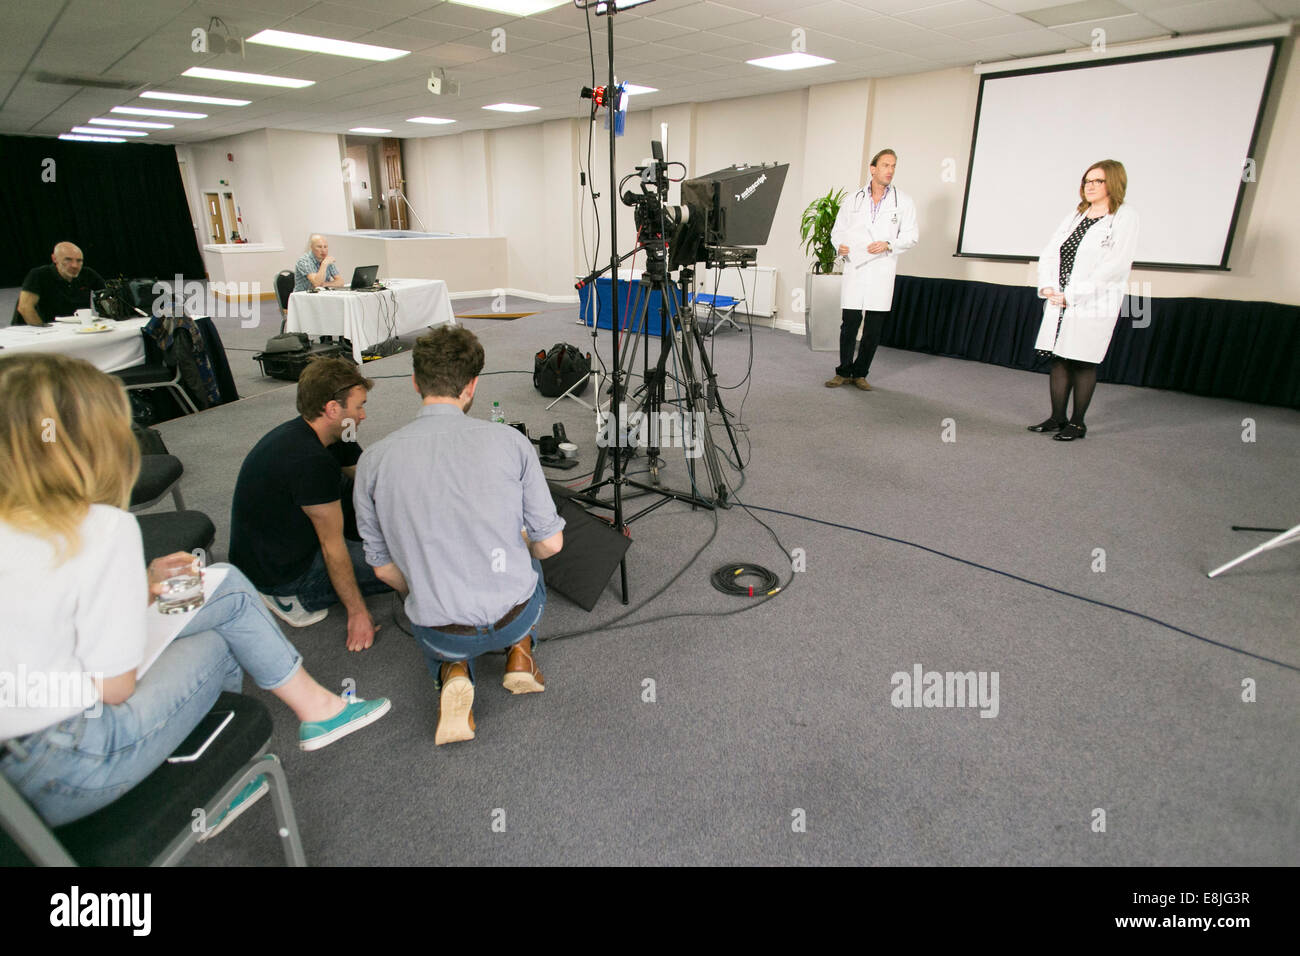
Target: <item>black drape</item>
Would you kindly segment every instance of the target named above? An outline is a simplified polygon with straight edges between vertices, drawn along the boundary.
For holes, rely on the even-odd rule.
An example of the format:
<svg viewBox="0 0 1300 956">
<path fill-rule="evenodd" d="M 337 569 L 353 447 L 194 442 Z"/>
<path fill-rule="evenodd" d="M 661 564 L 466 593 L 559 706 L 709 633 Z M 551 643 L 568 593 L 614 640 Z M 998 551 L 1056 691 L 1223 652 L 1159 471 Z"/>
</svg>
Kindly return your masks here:
<svg viewBox="0 0 1300 956">
<path fill-rule="evenodd" d="M 1300 305 L 1191 298 L 1130 300 L 1126 316 L 1120 319 L 1105 360 L 1098 369 L 1099 381 L 1176 390 L 1201 395 L 1300 408 Z M 1034 288 L 968 281 L 899 276 L 896 281 L 892 314 L 883 327 L 881 345 L 969 359 L 1015 368 L 1046 370 L 1033 351 L 1044 307 Z"/>
<path fill-rule="evenodd" d="M 32 267 L 49 263 L 55 243 L 70 240 L 82 249 L 86 265 L 107 279 L 119 276 L 204 278 L 205 273 L 182 183 L 175 150 L 172 146 L 137 143 L 107 144 L 0 135 L 0 287 L 17 287 Z"/>
</svg>

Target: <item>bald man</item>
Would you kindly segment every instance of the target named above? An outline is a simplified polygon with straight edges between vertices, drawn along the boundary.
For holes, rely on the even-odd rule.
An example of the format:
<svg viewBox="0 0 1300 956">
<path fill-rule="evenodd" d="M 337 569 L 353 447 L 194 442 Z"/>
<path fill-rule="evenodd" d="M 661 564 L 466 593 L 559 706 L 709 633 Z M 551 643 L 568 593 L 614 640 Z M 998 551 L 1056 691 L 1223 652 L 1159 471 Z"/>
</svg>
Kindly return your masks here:
<svg viewBox="0 0 1300 956">
<path fill-rule="evenodd" d="M 72 316 L 77 309 L 91 308 L 91 293 L 105 287 L 104 280 L 93 269 L 85 268 L 82 250 L 70 242 L 60 242 L 54 248 L 50 264 L 36 267 L 29 272 L 22 285 L 17 306 L 10 325 L 28 324 L 38 326 L 52 322 L 56 316 Z"/>
<path fill-rule="evenodd" d="M 310 291 L 316 288 L 338 288 L 345 284 L 335 264 L 335 259 L 328 254 L 328 242 L 322 234 L 313 234 L 309 239 L 310 250 L 297 261 L 295 269 L 295 292 Z"/>
</svg>

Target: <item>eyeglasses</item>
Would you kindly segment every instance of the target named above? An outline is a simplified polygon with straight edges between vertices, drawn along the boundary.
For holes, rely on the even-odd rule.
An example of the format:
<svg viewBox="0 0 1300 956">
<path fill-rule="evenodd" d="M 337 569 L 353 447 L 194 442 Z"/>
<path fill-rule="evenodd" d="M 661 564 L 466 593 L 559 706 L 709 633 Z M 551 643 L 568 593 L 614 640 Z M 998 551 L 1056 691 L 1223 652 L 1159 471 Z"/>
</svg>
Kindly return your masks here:
<svg viewBox="0 0 1300 956">
<path fill-rule="evenodd" d="M 1084 181 L 1084 185 L 1087 186 L 1091 185 L 1096 186 L 1100 186 L 1105 185 L 1106 181 L 1103 177 L 1100 179 L 1087 179 Z"/>
<path fill-rule="evenodd" d="M 342 405 L 346 405 L 351 392 L 354 388 L 364 384 L 360 382 L 355 382 L 344 387 L 339 390 L 331 397 L 330 401 L 335 401 Z"/>
</svg>

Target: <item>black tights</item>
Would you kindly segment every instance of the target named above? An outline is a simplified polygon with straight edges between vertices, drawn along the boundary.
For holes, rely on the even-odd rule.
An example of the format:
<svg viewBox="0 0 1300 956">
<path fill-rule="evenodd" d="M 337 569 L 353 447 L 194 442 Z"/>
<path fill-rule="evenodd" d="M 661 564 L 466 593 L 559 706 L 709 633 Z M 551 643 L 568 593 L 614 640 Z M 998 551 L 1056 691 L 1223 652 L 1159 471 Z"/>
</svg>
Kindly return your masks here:
<svg viewBox="0 0 1300 956">
<path fill-rule="evenodd" d="M 1070 393 L 1074 393 L 1074 409 L 1069 421 L 1076 425 L 1084 425 L 1084 418 L 1096 387 L 1096 364 L 1079 361 L 1056 358 L 1052 364 L 1049 375 L 1049 383 L 1052 409 L 1051 419 L 1056 422 L 1065 422 L 1067 405 Z"/>
</svg>

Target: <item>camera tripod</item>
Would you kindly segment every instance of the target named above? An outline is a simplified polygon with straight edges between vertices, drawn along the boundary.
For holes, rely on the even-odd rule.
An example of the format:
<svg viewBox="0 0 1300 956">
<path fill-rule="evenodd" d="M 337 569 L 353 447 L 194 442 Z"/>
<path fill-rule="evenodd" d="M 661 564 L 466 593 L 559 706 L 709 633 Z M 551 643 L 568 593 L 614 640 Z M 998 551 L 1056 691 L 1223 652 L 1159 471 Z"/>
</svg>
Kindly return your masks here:
<svg viewBox="0 0 1300 956">
<path fill-rule="evenodd" d="M 641 283 L 641 295 L 626 328 L 636 338 L 622 357 L 630 368 L 644 339 L 643 383 L 631 397 L 639 402 L 625 414 L 619 409 L 617 432 L 611 435 L 607 419 L 591 485 L 578 499 L 594 505 L 610 507 L 592 494 L 599 487 L 616 482 L 661 496 L 659 500 L 624 520 L 629 523 L 675 499 L 699 508 L 729 507 L 728 489 L 706 414 L 715 407 L 720 411 L 736 463 L 740 458 L 734 430 L 716 383 L 716 375 L 708 357 L 705 342 L 693 315 L 689 295 L 694 272 L 689 268 L 681 268 L 677 287 L 669 279 L 663 260 L 652 255 Z M 657 464 L 665 427 L 671 440 L 679 437 L 686 451 L 692 491 L 673 490 L 660 485 Z M 602 478 L 611 451 L 627 460 L 642 436 L 651 467 L 652 485 L 622 477 Z M 649 309 L 653 291 L 659 293 L 660 352 L 653 369 L 649 364 Z M 696 458 L 702 460 L 708 484 L 697 480 Z M 677 398 L 669 401 L 666 389 L 671 378 L 677 388 Z M 676 406 L 676 413 L 664 413 L 664 405 Z M 668 361 L 672 359 L 676 373 L 669 374 Z M 615 374 L 626 375 L 622 367 Z M 678 429 L 673 435 L 674 418 Z"/>
</svg>

